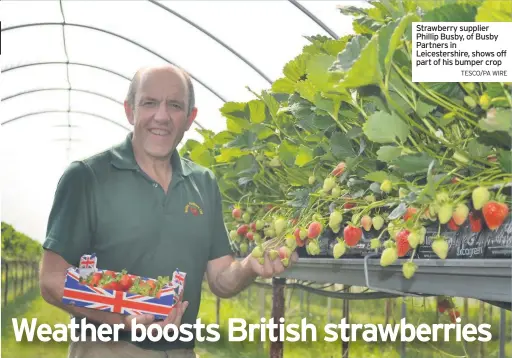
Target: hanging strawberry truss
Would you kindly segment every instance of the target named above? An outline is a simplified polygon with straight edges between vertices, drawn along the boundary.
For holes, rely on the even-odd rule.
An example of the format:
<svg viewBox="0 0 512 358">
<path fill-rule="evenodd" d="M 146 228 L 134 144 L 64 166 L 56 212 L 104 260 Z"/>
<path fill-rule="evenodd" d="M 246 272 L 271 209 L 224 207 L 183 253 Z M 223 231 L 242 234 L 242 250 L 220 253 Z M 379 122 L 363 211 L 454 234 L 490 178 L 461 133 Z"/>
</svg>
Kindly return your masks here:
<svg viewBox="0 0 512 358">
<path fill-rule="evenodd" d="M 417 269 L 415 257 L 447 258 L 452 245 L 450 235 L 464 229 L 464 235 L 479 235 L 484 231 L 494 233 L 503 228 L 509 217 L 511 172 L 512 98 L 512 83 L 414 83 L 411 76 L 412 22 L 452 21 L 456 22 L 512 21 L 512 3 L 491 1 L 411 1 L 370 2 L 370 8 L 342 7 L 341 13 L 353 16 L 353 34 L 336 40 L 321 36 L 308 37 L 310 44 L 283 68 L 283 75 L 268 90 L 253 94 L 255 99 L 242 103 L 228 102 L 221 108 L 228 130 L 218 133 L 202 130 L 203 142 L 189 140 L 180 151 L 182 155 L 213 170 L 218 179 L 225 205 L 225 219 L 230 231 L 230 239 L 241 256 L 250 254 L 261 260 L 266 255 L 273 259 L 279 258 L 287 266 L 291 252 L 298 249 L 305 256 L 325 255 L 340 258 L 380 251 L 380 264 L 387 267 L 403 257 L 403 275 L 411 278 Z"/>
</svg>

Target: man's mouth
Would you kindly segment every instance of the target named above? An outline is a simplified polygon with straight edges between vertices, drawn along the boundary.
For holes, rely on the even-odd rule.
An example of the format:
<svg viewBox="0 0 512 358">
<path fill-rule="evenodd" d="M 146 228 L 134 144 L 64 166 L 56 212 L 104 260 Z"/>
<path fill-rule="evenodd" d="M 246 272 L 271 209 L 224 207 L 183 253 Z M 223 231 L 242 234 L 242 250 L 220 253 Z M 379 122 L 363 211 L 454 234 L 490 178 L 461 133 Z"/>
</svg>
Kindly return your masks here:
<svg viewBox="0 0 512 358">
<path fill-rule="evenodd" d="M 161 136 L 165 136 L 170 134 L 170 131 L 163 129 L 149 129 L 150 132 L 155 135 Z"/>
</svg>

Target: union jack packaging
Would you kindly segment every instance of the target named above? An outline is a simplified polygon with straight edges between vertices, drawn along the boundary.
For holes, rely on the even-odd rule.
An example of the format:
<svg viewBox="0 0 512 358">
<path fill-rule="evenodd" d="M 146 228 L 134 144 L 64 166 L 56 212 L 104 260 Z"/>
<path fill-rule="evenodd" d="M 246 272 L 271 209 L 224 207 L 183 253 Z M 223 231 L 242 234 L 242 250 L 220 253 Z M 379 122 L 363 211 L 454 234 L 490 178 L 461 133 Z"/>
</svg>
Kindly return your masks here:
<svg viewBox="0 0 512 358">
<path fill-rule="evenodd" d="M 165 319 L 177 303 L 182 300 L 184 289 L 186 273 L 176 269 L 172 275 L 172 279 L 159 277 L 158 280 L 131 275 L 124 271 L 120 273 L 107 270 L 97 270 L 97 258 L 95 254 L 88 254 L 82 256 L 78 267 L 70 267 L 67 272 L 62 302 L 69 305 L 128 315 L 152 314 L 157 319 Z"/>
</svg>

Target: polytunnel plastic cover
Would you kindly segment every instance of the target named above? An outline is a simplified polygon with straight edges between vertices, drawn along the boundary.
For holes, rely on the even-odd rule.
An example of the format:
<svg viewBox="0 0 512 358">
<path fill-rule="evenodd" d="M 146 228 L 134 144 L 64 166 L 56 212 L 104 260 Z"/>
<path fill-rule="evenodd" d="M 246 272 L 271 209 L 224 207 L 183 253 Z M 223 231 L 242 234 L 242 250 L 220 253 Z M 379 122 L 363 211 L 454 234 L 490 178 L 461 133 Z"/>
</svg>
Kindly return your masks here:
<svg viewBox="0 0 512 358">
<path fill-rule="evenodd" d="M 339 38 L 352 32 L 352 19 L 340 13 L 336 6 L 365 6 L 365 1 L 1 1 L 0 6 L 2 51 L 0 80 L 3 168 L 1 176 L 2 188 L 2 220 L 11 224 L 18 230 L 40 241 L 44 239 L 48 215 L 57 183 L 64 170 L 70 162 L 99 152 L 122 140 L 132 128 L 124 115 L 123 103 L 131 78 L 139 67 L 171 63 L 180 66 L 191 74 L 195 90 L 198 115 L 195 124 L 182 140 L 203 138 L 195 130 L 201 127 L 216 132 L 224 130 L 226 123 L 219 110 L 226 101 L 247 101 L 255 98 L 246 87 L 256 92 L 269 88 L 272 81 L 282 76 L 282 67 L 297 55 L 308 42 L 305 36 L 321 35 Z"/>
</svg>

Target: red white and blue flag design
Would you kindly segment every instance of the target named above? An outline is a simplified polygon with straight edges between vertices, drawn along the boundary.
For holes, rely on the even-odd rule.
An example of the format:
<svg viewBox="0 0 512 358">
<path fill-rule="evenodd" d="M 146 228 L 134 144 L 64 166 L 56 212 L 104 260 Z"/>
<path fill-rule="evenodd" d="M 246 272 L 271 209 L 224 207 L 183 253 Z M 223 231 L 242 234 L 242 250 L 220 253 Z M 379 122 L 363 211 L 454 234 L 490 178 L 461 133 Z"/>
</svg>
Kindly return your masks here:
<svg viewBox="0 0 512 358">
<path fill-rule="evenodd" d="M 84 255 L 81 257 L 79 267 L 82 268 L 96 268 L 97 260 L 97 258 L 95 254 L 91 254 L 89 255 Z"/>
</svg>

